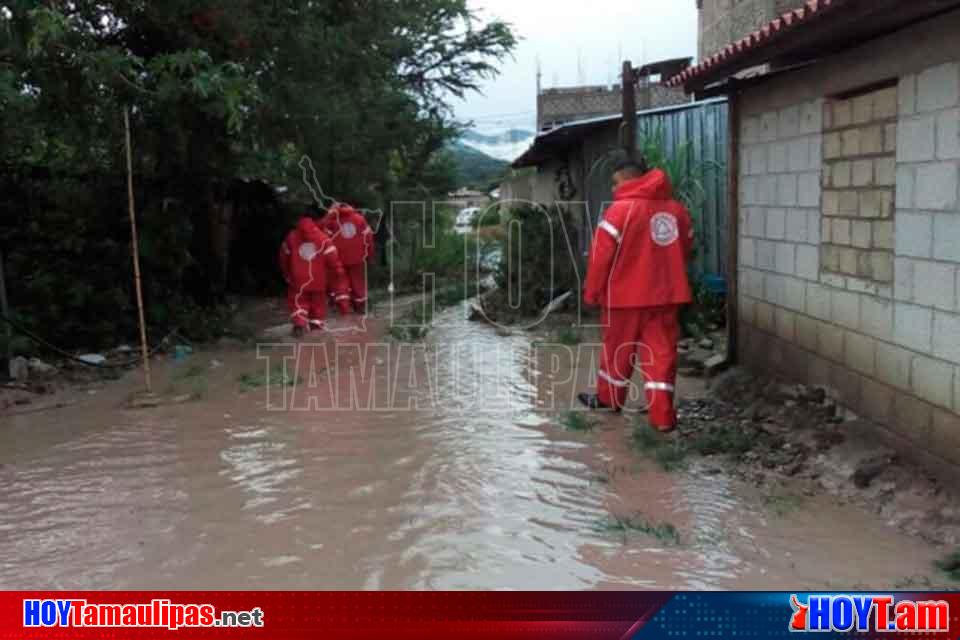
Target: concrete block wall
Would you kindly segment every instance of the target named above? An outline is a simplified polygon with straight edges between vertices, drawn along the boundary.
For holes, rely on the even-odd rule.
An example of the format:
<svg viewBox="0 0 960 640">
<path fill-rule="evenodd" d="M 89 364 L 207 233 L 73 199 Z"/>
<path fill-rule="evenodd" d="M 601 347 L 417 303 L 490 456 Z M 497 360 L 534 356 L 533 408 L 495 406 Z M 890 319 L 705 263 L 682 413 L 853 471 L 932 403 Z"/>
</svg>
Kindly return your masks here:
<svg viewBox="0 0 960 640">
<path fill-rule="evenodd" d="M 699 26 L 698 53 L 701 60 L 715 53 L 723 47 L 747 35 L 789 10 L 797 8 L 802 5 L 804 0 L 696 0 L 699 11 Z"/>
<path fill-rule="evenodd" d="M 740 123 L 739 302 L 741 355 L 748 363 L 833 389 L 847 407 L 884 426 L 894 440 L 938 459 L 960 464 L 960 60 L 905 75 L 861 101 L 824 98 L 769 110 L 750 109 L 749 95 L 744 98 L 745 113 Z M 877 192 L 894 202 L 887 215 L 863 216 L 863 193 Z M 858 258 L 845 265 L 833 261 L 829 247 L 853 248 Z M 876 253 L 887 257 L 881 270 L 859 257 Z M 830 194 L 856 192 L 849 200 L 849 214 Z M 856 145 L 844 150 L 844 132 L 857 131 Z M 756 89 L 757 106 L 769 99 Z M 864 148 L 864 128 L 871 139 Z"/>
</svg>

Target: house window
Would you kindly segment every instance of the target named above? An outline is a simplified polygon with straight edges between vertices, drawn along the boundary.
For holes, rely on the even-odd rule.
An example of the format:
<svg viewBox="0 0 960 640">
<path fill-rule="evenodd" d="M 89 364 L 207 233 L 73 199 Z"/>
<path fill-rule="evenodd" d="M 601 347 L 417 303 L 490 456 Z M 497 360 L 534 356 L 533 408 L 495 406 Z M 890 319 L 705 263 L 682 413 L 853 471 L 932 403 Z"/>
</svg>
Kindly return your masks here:
<svg viewBox="0 0 960 640">
<path fill-rule="evenodd" d="M 894 243 L 894 213 L 896 170 L 897 87 L 893 85 L 871 89 L 826 100 L 824 108 L 823 183 L 821 264 L 824 272 L 887 285 L 893 281 Z"/>
</svg>

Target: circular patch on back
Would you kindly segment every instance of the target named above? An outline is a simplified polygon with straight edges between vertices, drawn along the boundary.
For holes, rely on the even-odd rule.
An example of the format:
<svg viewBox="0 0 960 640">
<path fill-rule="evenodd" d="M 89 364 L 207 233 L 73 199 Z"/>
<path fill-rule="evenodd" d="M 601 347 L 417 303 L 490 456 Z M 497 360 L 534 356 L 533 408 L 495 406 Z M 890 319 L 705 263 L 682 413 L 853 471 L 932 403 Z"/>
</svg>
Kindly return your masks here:
<svg viewBox="0 0 960 640">
<path fill-rule="evenodd" d="M 299 250 L 299 257 L 306 261 L 312 261 L 317 253 L 317 249 L 315 244 L 311 242 L 305 242 L 300 245 Z"/>
<path fill-rule="evenodd" d="M 354 238 L 357 234 L 357 230 L 355 225 L 351 222 L 347 222 L 342 225 L 341 230 L 342 236 L 346 239 L 350 239 Z"/>
<path fill-rule="evenodd" d="M 654 215 L 651 219 L 650 225 L 651 229 L 651 235 L 654 243 L 660 246 L 670 246 L 679 239 L 679 229 L 677 219 L 673 214 L 662 212 Z"/>
</svg>

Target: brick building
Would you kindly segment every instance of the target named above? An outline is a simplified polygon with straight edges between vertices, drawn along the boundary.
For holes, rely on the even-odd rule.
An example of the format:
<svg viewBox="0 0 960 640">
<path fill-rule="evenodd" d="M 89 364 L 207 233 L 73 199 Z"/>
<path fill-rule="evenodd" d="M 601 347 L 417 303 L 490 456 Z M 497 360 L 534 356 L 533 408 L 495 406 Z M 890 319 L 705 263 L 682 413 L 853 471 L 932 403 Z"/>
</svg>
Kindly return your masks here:
<svg viewBox="0 0 960 640">
<path fill-rule="evenodd" d="M 547 131 L 568 123 L 622 113 L 623 90 L 621 85 L 596 85 L 538 90 L 537 103 L 537 131 Z M 657 62 L 645 65 L 639 71 L 639 80 L 635 89 L 636 106 L 639 111 L 685 103 L 691 101 L 681 88 L 665 86 L 661 80 L 689 66 L 691 58 L 682 58 Z"/>
<path fill-rule="evenodd" d="M 845 405 L 880 426 L 877 435 L 932 464 L 945 461 L 960 464 L 960 178 L 960 32 L 960 1 L 812 0 L 724 49 L 702 42 L 714 53 L 669 82 L 701 95 L 722 94 L 729 96 L 734 184 L 731 196 L 731 224 L 740 242 L 732 243 L 730 261 L 738 275 L 730 283 L 734 296 L 737 354 L 748 363 L 833 389 Z M 704 0 L 703 7 L 737 7 L 747 4 Z"/>
<path fill-rule="evenodd" d="M 741 38 L 757 30 L 782 14 L 803 4 L 803 0 L 696 0 L 698 11 L 698 24 L 699 28 L 698 55 L 700 60 L 719 50 L 724 46 Z"/>
</svg>

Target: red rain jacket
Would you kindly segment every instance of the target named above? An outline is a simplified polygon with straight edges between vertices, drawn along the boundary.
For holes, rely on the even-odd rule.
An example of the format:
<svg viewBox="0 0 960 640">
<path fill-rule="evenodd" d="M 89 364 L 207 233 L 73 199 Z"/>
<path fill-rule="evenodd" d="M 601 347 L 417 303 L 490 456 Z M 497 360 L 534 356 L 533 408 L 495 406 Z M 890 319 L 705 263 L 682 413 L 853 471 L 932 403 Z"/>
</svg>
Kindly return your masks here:
<svg viewBox="0 0 960 640">
<path fill-rule="evenodd" d="M 374 247 L 374 234 L 363 215 L 348 205 L 340 205 L 331 209 L 323 220 L 324 228 L 332 239 L 338 250 L 340 258 L 344 266 L 348 267 L 363 264 L 373 255 Z"/>
<path fill-rule="evenodd" d="M 591 250 L 584 299 L 586 303 L 612 308 L 628 308 L 686 304 L 693 300 L 687 273 L 687 265 L 693 246 L 694 231 L 689 213 L 682 204 L 673 199 L 672 188 L 667 175 L 661 170 L 655 169 L 638 178 L 623 183 L 614 193 L 614 202 L 607 210 L 597 228 Z"/>
<path fill-rule="evenodd" d="M 298 222 L 297 227 L 288 234 L 279 251 L 278 261 L 285 279 L 290 286 L 304 292 L 322 292 L 329 287 L 340 293 L 344 292 L 346 287 L 345 270 L 338 256 L 337 249 L 328 235 L 321 230 L 311 218 L 305 217 Z M 328 269 L 336 281 L 328 282 Z"/>
</svg>

